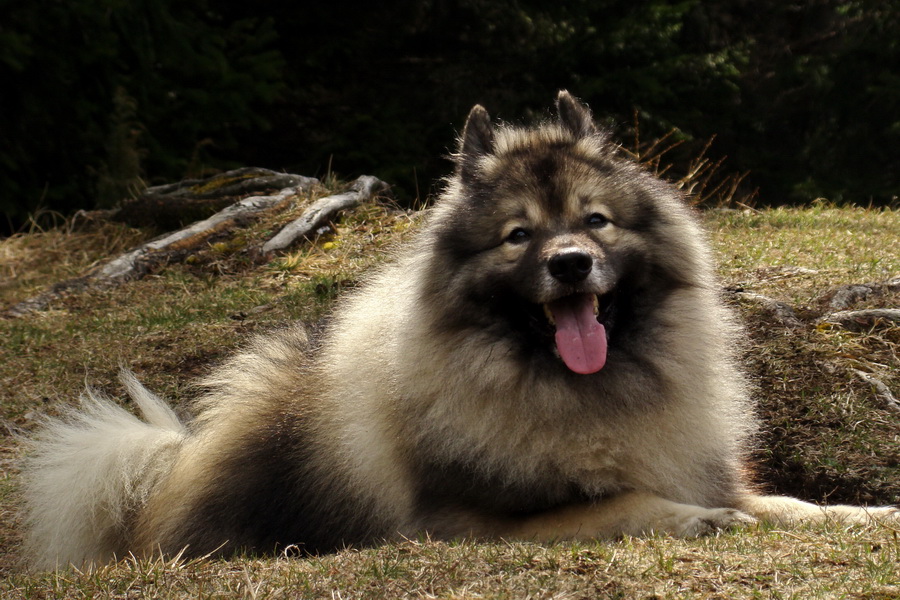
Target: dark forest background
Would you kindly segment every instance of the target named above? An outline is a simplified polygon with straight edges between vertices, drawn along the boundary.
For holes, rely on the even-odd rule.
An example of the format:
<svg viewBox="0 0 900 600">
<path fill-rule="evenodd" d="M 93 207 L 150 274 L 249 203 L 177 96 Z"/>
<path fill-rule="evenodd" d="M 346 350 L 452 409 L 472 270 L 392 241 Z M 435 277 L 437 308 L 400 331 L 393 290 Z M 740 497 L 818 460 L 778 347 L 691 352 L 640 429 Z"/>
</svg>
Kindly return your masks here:
<svg viewBox="0 0 900 600">
<path fill-rule="evenodd" d="M 742 185 L 759 191 L 758 202 L 772 204 L 807 202 L 820 196 L 839 203 L 896 204 L 900 185 L 900 1 L 784 0 L 661 1 L 621 0 L 415 0 L 305 2 L 210 0 L 0 0 L 0 212 L 0 233 L 17 230 L 30 213 L 113 206 L 146 186 L 242 165 L 261 166 L 313 176 L 374 174 L 394 184 L 402 201 L 424 199 L 450 167 L 445 157 L 471 104 L 483 103 L 494 117 L 516 122 L 546 115 L 557 89 L 566 88 L 586 101 L 628 145 L 634 140 L 636 122 L 643 140 L 677 129 L 683 156 L 698 152 L 715 135 L 709 154 L 727 158 L 726 169 L 751 172 Z"/>
</svg>

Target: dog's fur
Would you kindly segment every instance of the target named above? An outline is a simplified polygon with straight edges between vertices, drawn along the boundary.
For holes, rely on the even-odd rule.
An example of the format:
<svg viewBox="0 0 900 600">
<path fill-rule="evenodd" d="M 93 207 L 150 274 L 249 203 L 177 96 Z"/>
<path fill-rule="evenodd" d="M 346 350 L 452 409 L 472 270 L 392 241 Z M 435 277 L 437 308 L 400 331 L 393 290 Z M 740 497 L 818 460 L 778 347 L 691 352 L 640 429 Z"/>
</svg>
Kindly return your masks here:
<svg viewBox="0 0 900 600">
<path fill-rule="evenodd" d="M 460 140 L 456 170 L 416 241 L 338 307 L 319 346 L 313 351 L 301 326 L 260 338 L 206 378 L 195 421 L 183 426 L 169 408 L 126 374 L 125 383 L 146 418 L 142 422 L 108 400 L 88 394 L 80 412 L 51 423 L 39 434 L 26 472 L 30 551 L 37 567 L 91 564 L 128 554 L 270 552 L 292 546 L 315 553 L 409 536 L 539 539 L 608 538 L 657 532 L 691 537 L 761 519 L 784 525 L 832 518 L 854 523 L 897 516 L 891 508 L 819 507 L 788 498 L 759 496 L 750 489 L 747 459 L 756 424 L 733 356 L 737 329 L 717 295 L 708 246 L 689 209 L 673 188 L 621 157 L 583 105 L 563 91 L 557 101 L 559 120 L 533 128 L 493 127 L 483 107 L 472 109 Z"/>
</svg>

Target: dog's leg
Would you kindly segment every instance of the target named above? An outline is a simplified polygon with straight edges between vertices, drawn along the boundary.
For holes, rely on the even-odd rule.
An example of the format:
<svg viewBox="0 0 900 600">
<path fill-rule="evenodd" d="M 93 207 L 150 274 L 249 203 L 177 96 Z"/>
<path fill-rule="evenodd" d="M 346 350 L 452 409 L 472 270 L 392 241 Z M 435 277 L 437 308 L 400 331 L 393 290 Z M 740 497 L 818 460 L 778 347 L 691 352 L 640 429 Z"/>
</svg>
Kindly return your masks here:
<svg viewBox="0 0 900 600">
<path fill-rule="evenodd" d="M 900 509 L 893 507 L 863 507 L 842 505 L 820 506 L 789 497 L 749 495 L 741 499 L 738 505 L 741 510 L 764 522 L 783 527 L 790 527 L 805 523 L 820 524 L 831 522 L 847 525 L 877 523 L 892 523 L 900 526 Z"/>
<path fill-rule="evenodd" d="M 709 534 L 717 530 L 755 523 L 754 518 L 738 510 L 730 508 L 719 508 L 711 509 L 673 502 L 648 493 L 638 492 L 628 492 L 600 502 L 572 506 L 537 515 L 511 525 L 506 531 L 497 532 L 499 536 L 521 539 L 548 541 L 571 539 L 615 538 L 624 535 L 636 536 L 659 533 L 688 538 Z"/>
</svg>

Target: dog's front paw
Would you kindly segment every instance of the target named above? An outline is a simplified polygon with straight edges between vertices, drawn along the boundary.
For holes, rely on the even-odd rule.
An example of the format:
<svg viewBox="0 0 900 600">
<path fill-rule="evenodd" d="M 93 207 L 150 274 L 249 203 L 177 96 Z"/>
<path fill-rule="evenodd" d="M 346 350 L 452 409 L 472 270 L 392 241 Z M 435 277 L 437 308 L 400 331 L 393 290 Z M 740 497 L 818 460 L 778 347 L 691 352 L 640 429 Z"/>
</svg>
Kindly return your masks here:
<svg viewBox="0 0 900 600">
<path fill-rule="evenodd" d="M 677 537 L 690 538 L 713 534 L 718 531 L 751 525 L 757 522 L 755 518 L 736 509 L 726 508 L 709 509 L 700 507 L 681 505 L 678 511 L 662 520 L 660 531 Z"/>
</svg>

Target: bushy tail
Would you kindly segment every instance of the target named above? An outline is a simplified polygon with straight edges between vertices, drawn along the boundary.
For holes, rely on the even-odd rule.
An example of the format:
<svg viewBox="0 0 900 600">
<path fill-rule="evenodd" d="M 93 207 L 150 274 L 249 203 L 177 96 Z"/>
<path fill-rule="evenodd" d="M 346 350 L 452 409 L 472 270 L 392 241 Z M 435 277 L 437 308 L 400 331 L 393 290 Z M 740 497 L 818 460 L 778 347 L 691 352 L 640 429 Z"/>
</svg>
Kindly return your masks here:
<svg viewBox="0 0 900 600">
<path fill-rule="evenodd" d="M 29 529 L 27 548 L 36 569 L 51 569 L 73 565 L 80 567 L 107 561 L 128 551 L 129 526 L 136 510 L 146 499 L 156 481 L 168 470 L 186 433 L 186 429 L 165 402 L 144 388 L 130 372 L 122 371 L 121 379 L 146 420 L 142 421 L 110 400 L 90 390 L 83 395 L 81 410 L 74 410 L 61 419 L 49 421 L 33 440 L 31 452 L 24 469 L 26 513 Z"/>
</svg>

